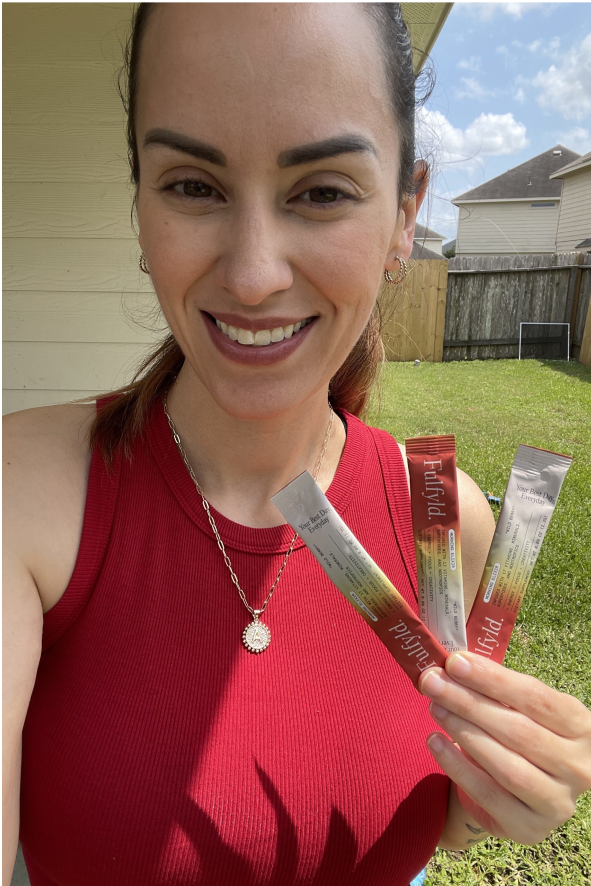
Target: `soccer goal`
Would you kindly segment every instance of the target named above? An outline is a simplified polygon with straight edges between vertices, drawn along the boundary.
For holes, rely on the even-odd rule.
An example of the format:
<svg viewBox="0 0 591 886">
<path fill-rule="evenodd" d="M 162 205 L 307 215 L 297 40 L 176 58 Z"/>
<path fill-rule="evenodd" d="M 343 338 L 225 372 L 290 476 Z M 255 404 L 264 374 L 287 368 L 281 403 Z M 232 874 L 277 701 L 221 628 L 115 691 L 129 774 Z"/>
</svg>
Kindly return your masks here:
<svg viewBox="0 0 591 886">
<path fill-rule="evenodd" d="M 554 360 L 570 360 L 570 323 L 543 323 L 530 321 L 520 323 L 519 348 L 519 360 L 528 358 Z"/>
</svg>

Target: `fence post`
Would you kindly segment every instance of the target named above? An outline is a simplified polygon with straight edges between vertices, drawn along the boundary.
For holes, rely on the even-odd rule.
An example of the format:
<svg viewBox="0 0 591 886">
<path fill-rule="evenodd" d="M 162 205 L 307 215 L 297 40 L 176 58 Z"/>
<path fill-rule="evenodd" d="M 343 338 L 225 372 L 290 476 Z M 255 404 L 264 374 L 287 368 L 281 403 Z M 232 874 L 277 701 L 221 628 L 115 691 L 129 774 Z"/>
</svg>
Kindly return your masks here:
<svg viewBox="0 0 591 886">
<path fill-rule="evenodd" d="M 582 265 L 584 264 L 585 256 L 584 252 L 577 255 L 576 263 L 578 266 L 575 271 L 575 276 L 572 307 L 570 322 L 570 329 L 574 332 L 571 336 L 569 350 L 569 360 L 572 356 L 573 343 L 575 326 L 578 312 L 582 275 Z"/>
<path fill-rule="evenodd" d="M 581 345 L 581 347 L 578 360 L 580 364 L 587 366 L 591 366 L 591 300 L 588 309 Z"/>
</svg>

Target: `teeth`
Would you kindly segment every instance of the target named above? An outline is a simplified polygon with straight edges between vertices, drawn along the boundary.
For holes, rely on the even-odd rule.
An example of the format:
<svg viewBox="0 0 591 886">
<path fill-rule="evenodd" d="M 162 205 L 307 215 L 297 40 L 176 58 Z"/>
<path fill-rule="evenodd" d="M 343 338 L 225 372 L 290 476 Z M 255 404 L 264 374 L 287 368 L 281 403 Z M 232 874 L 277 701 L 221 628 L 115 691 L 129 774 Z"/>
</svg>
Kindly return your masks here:
<svg viewBox="0 0 591 886">
<path fill-rule="evenodd" d="M 237 341 L 242 345 L 262 347 L 271 343 L 275 343 L 290 338 L 304 327 L 309 322 L 308 318 L 283 327 L 276 327 L 270 330 L 259 330 L 255 332 L 230 325 L 216 319 L 215 321 L 218 328 L 233 341 Z"/>
<path fill-rule="evenodd" d="M 238 342 L 243 345 L 250 345 L 254 344 L 255 339 L 254 335 L 252 331 L 239 328 L 238 331 Z"/>
<path fill-rule="evenodd" d="M 270 344 L 271 340 L 271 332 L 268 330 L 264 330 L 260 331 L 257 331 L 254 336 L 254 346 L 264 346 Z"/>
</svg>

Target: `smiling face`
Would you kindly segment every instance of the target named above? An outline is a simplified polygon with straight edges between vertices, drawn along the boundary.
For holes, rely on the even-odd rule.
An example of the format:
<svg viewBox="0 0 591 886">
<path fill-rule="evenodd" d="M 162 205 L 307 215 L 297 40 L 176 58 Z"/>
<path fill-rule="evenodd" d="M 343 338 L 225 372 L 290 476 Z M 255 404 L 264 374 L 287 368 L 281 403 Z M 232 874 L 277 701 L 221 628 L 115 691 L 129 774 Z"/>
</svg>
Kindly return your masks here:
<svg viewBox="0 0 591 886">
<path fill-rule="evenodd" d="M 140 176 L 137 204 L 141 244 L 163 312 L 193 371 L 193 384 L 203 386 L 223 410 L 236 417 L 263 418 L 279 415 L 323 390 L 348 355 L 369 320 L 385 267 L 396 268 L 395 253 L 406 259 L 412 247 L 414 198 L 399 208 L 397 185 L 399 162 L 397 133 L 388 95 L 385 71 L 373 23 L 355 4 L 159 4 L 150 17 L 141 47 L 136 123 Z"/>
</svg>

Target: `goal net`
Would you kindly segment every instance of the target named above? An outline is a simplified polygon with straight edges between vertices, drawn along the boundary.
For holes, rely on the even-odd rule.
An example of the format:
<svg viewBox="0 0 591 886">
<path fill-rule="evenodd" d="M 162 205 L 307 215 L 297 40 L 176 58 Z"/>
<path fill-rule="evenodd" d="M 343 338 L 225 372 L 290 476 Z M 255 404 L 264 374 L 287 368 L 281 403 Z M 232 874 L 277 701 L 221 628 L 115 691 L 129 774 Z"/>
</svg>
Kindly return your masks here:
<svg viewBox="0 0 591 886">
<path fill-rule="evenodd" d="M 570 340 L 570 323 L 551 323 L 521 322 L 520 327 L 519 350 L 519 359 L 525 359 L 530 358 L 552 360 L 569 360 Z"/>
</svg>

